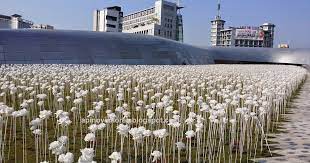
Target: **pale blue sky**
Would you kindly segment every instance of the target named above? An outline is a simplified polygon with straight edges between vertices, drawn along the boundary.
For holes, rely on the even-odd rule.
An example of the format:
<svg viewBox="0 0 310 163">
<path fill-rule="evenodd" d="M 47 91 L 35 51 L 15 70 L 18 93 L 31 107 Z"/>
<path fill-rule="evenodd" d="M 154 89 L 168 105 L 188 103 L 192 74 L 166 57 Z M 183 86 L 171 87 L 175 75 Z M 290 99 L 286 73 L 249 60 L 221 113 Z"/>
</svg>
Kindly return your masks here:
<svg viewBox="0 0 310 163">
<path fill-rule="evenodd" d="M 227 21 L 226 26 L 240 26 L 242 25 L 257 26 L 265 22 L 270 22 L 276 24 L 276 34 L 275 45 L 281 42 L 285 43 L 289 42 L 293 48 L 310 48 L 310 0 L 222 0 L 222 18 Z M 15 13 L 20 14 L 26 19 L 32 20 L 36 23 L 41 23 L 53 25 L 58 29 L 92 30 L 92 14 L 93 10 L 102 8 L 114 5 L 118 5 L 122 7 L 125 14 L 134 11 L 153 6 L 155 0 L 0 0 L 0 14 L 10 15 Z M 184 27 L 185 43 L 201 46 L 208 46 L 209 42 L 210 22 L 214 17 L 216 13 L 216 8 L 217 0 L 181 0 L 182 4 L 186 7 L 182 12 L 184 17 Z"/>
</svg>

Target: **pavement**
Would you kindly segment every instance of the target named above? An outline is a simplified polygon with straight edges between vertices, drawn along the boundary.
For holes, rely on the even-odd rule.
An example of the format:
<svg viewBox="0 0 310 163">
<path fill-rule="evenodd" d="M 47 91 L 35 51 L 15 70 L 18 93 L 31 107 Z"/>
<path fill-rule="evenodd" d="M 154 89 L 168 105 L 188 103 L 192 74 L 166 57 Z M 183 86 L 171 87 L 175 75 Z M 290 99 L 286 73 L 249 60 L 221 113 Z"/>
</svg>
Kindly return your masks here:
<svg viewBox="0 0 310 163">
<path fill-rule="evenodd" d="M 261 163 L 310 163 L 310 75 L 308 75 L 308 79 L 303 85 L 300 91 L 297 95 L 292 101 L 290 107 L 287 109 L 293 114 L 286 114 L 284 115 L 288 121 L 286 122 L 281 122 L 281 129 L 283 132 L 276 134 L 269 135 L 275 138 L 269 139 L 269 140 L 277 143 L 271 145 L 271 146 L 277 148 L 271 152 L 282 155 L 282 156 L 263 158 L 256 159 L 255 161 Z"/>
</svg>

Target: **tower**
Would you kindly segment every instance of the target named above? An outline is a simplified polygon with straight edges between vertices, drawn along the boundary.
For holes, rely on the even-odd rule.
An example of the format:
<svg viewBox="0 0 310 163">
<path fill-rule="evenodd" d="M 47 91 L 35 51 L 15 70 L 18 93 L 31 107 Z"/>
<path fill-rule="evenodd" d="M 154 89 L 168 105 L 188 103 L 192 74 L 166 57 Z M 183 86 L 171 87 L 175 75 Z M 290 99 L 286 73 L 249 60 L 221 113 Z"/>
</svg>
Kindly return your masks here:
<svg viewBox="0 0 310 163">
<path fill-rule="evenodd" d="M 177 0 L 177 13 L 176 17 L 177 15 L 176 24 L 176 40 L 180 42 L 183 42 L 184 38 L 183 33 L 183 19 L 181 13 L 181 9 L 185 8 L 180 5 L 180 0 Z"/>
<path fill-rule="evenodd" d="M 274 34 L 275 25 L 271 23 L 263 23 L 265 24 L 261 25 L 261 29 L 263 30 L 264 34 L 264 47 L 273 48 Z"/>
<path fill-rule="evenodd" d="M 221 9 L 221 5 L 220 0 L 218 0 L 217 13 L 216 17 L 215 19 L 211 21 L 211 46 L 220 46 L 221 42 L 220 41 L 220 34 L 221 30 L 225 29 L 224 28 L 225 21 L 221 19 L 220 11 Z"/>
</svg>

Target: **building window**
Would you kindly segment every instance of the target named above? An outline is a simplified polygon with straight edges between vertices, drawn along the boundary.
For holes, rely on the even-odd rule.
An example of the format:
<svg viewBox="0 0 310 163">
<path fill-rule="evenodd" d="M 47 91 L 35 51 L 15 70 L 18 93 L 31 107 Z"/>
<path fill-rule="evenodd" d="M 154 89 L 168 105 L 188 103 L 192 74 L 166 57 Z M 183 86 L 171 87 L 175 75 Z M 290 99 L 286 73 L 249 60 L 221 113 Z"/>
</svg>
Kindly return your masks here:
<svg viewBox="0 0 310 163">
<path fill-rule="evenodd" d="M 106 18 L 107 20 L 116 21 L 117 21 L 117 17 L 107 15 Z"/>
<path fill-rule="evenodd" d="M 107 27 L 114 28 L 116 28 L 116 26 L 111 24 L 107 24 Z"/>
</svg>

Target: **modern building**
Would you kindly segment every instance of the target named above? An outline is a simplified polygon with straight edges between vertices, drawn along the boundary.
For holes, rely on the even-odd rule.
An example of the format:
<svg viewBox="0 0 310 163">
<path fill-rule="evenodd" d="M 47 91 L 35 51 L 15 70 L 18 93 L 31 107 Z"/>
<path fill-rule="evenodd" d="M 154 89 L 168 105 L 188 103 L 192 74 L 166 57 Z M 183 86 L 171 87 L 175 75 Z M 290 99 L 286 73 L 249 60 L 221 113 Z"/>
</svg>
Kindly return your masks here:
<svg viewBox="0 0 310 163">
<path fill-rule="evenodd" d="M 46 24 L 34 24 L 36 25 L 32 25 L 31 28 L 34 29 L 43 29 L 52 30 L 55 28 L 53 26 Z"/>
<path fill-rule="evenodd" d="M 122 22 L 123 12 L 121 11 L 121 7 L 117 6 L 112 6 L 114 7 L 108 7 L 102 10 L 95 10 L 93 14 L 93 31 L 104 32 L 122 32 Z"/>
<path fill-rule="evenodd" d="M 15 14 L 11 16 L 1 15 L 0 16 L 0 29 L 23 29 L 27 28 L 36 29 L 54 29 L 54 27 L 50 25 L 44 24 L 35 24 L 31 21 L 23 19 L 21 15 Z"/>
<path fill-rule="evenodd" d="M 269 23 L 266 23 L 261 26 L 257 27 L 244 26 L 240 27 L 230 27 L 226 29 L 222 29 L 220 30 L 218 35 L 217 36 L 216 45 L 214 46 L 223 46 L 244 47 L 266 47 L 271 48 L 273 47 L 274 33 L 274 25 Z"/>
<path fill-rule="evenodd" d="M 178 41 L 183 41 L 183 28 L 182 15 L 177 11 L 181 9 L 176 3 L 162 0 L 157 0 L 154 7 L 149 8 L 136 12 L 125 15 L 123 19 L 123 32 L 127 33 L 131 33 L 149 35 L 157 36 Z"/>
<path fill-rule="evenodd" d="M 265 23 L 258 27 L 240 26 L 242 27 L 233 27 L 225 28 L 225 21 L 221 19 L 220 12 L 220 3 L 218 3 L 218 13 L 215 19 L 211 21 L 211 36 L 210 38 L 211 42 L 211 46 L 242 47 L 264 47 L 271 48 L 273 47 L 274 35 L 274 31 L 275 25 L 270 23 Z"/>
<path fill-rule="evenodd" d="M 287 64 L 298 65 L 306 67 L 310 70 L 310 49 L 293 49 L 265 48 L 215 47 L 198 47 L 158 37 L 154 37 L 147 35 L 141 35 L 125 33 L 78 31 L 48 30 L 6 30 L 2 29 L 0 32 L 0 64 L 32 64 L 36 63 L 47 64 L 115 64 L 148 65 L 161 65 L 165 64 L 172 65 L 190 64 L 192 65 L 221 63 L 222 64 L 249 64 L 253 63 L 268 64 Z"/>
<path fill-rule="evenodd" d="M 182 16 L 180 11 L 183 7 L 178 4 L 172 2 L 161 0 L 156 0 L 154 6 L 146 9 L 128 14 L 124 16 L 122 10 L 121 12 L 121 7 L 115 6 L 106 8 L 102 10 L 95 10 L 93 18 L 93 31 L 110 32 L 119 32 L 139 34 L 157 36 L 178 41 L 183 42 L 183 21 Z"/>
<path fill-rule="evenodd" d="M 23 19 L 21 15 L 15 14 L 14 15 L 8 16 L 4 15 L 0 15 L 0 29 L 18 29 L 27 28 L 31 28 L 33 24 L 33 22 Z"/>
<path fill-rule="evenodd" d="M 183 17 L 181 13 L 181 9 L 185 8 L 181 6 L 179 0 L 177 6 L 178 6 L 177 10 L 178 8 L 177 12 L 178 10 L 177 16 L 176 35 L 176 41 L 182 42 L 184 41 L 183 26 Z"/>
</svg>

